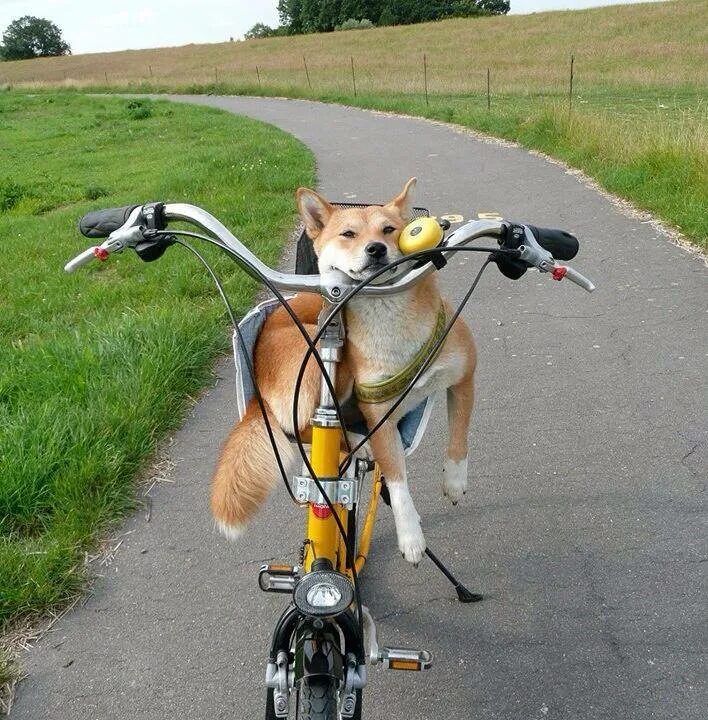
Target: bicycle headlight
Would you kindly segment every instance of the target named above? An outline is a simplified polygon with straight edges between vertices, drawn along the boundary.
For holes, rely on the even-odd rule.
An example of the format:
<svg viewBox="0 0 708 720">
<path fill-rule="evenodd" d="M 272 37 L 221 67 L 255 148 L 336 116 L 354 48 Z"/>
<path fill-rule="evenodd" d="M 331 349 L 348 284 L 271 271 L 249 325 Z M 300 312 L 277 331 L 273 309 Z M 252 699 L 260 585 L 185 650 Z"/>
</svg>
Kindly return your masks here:
<svg viewBox="0 0 708 720">
<path fill-rule="evenodd" d="M 354 591 L 352 585 L 347 577 L 337 572 L 324 570 L 309 573 L 301 579 L 295 589 L 293 596 L 293 601 L 296 607 L 305 615 L 316 617 L 336 616 L 343 612 L 352 602 L 354 598 Z"/>
<path fill-rule="evenodd" d="M 342 595 L 340 590 L 335 586 L 327 582 L 322 582 L 314 585 L 309 589 L 306 595 L 306 600 L 310 606 L 319 608 L 328 609 L 336 606 L 341 601 Z"/>
</svg>

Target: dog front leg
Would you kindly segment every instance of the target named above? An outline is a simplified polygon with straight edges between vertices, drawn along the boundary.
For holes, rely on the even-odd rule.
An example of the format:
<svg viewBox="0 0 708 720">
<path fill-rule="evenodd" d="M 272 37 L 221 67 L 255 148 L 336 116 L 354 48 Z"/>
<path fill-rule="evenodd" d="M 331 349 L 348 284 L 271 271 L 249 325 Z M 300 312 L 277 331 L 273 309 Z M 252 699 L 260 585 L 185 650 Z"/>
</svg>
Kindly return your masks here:
<svg viewBox="0 0 708 720">
<path fill-rule="evenodd" d="M 403 445 L 395 423 L 389 420 L 372 436 L 371 443 L 374 456 L 380 467 L 388 488 L 396 529 L 399 549 L 406 560 L 415 564 L 420 562 L 426 548 L 426 543 L 420 524 L 420 518 L 413 503 L 409 490 L 407 480 Z M 376 421 L 367 417 L 371 427 Z"/>
<path fill-rule="evenodd" d="M 456 505 L 465 493 L 467 488 L 468 456 L 468 437 L 470 420 L 474 401 L 474 392 L 473 373 L 467 373 L 458 383 L 448 388 L 447 393 L 448 426 L 449 438 L 447 455 L 443 472 L 443 493 Z"/>
</svg>

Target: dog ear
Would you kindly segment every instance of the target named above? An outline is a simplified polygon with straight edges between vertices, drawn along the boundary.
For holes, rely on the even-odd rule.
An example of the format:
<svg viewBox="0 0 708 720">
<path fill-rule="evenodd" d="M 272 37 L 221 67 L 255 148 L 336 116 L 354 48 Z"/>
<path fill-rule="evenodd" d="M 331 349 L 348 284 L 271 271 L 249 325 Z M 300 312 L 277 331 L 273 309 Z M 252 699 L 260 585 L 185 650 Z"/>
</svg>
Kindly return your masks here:
<svg viewBox="0 0 708 720">
<path fill-rule="evenodd" d="M 308 235 L 312 240 L 316 239 L 329 220 L 335 208 L 325 199 L 313 190 L 301 187 L 297 190 L 296 196 L 299 212 L 306 229 Z"/>
<path fill-rule="evenodd" d="M 410 210 L 410 206 L 412 199 L 412 191 L 417 182 L 417 178 L 411 177 L 407 182 L 404 188 L 400 194 L 387 203 L 387 205 L 396 208 L 403 217 L 408 217 Z"/>
</svg>

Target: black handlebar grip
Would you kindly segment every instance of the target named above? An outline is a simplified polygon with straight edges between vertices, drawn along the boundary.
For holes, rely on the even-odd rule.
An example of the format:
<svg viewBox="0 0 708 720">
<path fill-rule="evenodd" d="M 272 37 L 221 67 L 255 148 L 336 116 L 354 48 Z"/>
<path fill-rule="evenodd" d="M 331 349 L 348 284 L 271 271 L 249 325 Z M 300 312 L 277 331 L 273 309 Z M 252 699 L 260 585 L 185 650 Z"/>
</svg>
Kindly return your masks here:
<svg viewBox="0 0 708 720">
<path fill-rule="evenodd" d="M 139 205 L 132 205 L 120 208 L 116 208 L 93 211 L 85 215 L 79 222 L 79 230 L 86 238 L 106 238 L 114 231 L 123 226 L 127 221 L 131 213 Z"/>
<path fill-rule="evenodd" d="M 527 225 L 540 245 L 549 252 L 555 259 L 566 261 L 573 259 L 577 255 L 579 248 L 579 243 L 576 237 L 565 230 L 544 228 Z"/>
<path fill-rule="evenodd" d="M 557 260 L 566 261 L 574 258 L 580 248 L 577 238 L 572 234 L 562 230 L 544 228 L 528 225 L 529 229 L 540 246 L 547 250 Z M 515 280 L 524 275 L 529 266 L 525 261 L 500 253 L 493 253 L 491 257 L 503 274 L 510 279 Z M 514 223 L 506 223 L 500 243 L 501 247 L 507 249 L 515 249 L 524 243 L 524 226 Z"/>
</svg>

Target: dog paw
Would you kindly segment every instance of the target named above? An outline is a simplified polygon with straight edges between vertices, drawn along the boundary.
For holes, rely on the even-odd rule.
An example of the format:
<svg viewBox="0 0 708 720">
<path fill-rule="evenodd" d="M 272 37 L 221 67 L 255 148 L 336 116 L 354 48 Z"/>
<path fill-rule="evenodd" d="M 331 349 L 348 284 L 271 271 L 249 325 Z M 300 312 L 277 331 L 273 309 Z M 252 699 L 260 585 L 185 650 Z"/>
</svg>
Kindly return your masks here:
<svg viewBox="0 0 708 720">
<path fill-rule="evenodd" d="M 458 462 L 456 462 L 448 458 L 445 462 L 443 473 L 443 493 L 455 506 L 465 493 L 467 489 L 467 467 L 468 463 L 466 458 Z"/>
<path fill-rule="evenodd" d="M 398 545 L 402 555 L 406 561 L 416 565 L 420 562 L 425 552 L 426 546 L 426 541 L 420 525 L 416 525 L 408 528 L 398 534 Z"/>
</svg>

